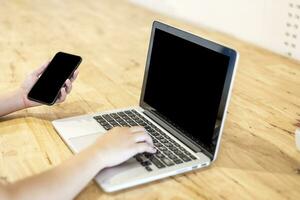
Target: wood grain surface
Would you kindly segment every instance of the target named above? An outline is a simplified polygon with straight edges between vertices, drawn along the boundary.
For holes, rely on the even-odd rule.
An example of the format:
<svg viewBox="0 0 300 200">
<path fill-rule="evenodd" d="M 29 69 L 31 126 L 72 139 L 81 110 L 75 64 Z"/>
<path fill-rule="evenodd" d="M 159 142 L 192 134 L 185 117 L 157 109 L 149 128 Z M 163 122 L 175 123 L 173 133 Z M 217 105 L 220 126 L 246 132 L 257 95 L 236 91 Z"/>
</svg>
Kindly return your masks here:
<svg viewBox="0 0 300 200">
<path fill-rule="evenodd" d="M 11 182 L 48 169 L 57 165 L 72 155 L 70 151 L 52 127 L 51 120 L 115 108 L 138 105 L 152 21 L 159 20 L 204 37 L 215 40 L 237 49 L 240 53 L 240 60 L 218 159 L 212 166 L 207 169 L 176 176 L 112 194 L 105 193 L 92 181 L 76 198 L 81 200 L 108 199 L 267 199 L 300 199 L 300 152 L 296 150 L 294 137 L 295 125 L 300 117 L 300 67 L 299 62 L 288 59 L 221 33 L 206 28 L 202 28 L 152 12 L 123 0 L 84 0 L 66 0 L 32 1 L 18 0 L 14 1 L 0 0 L 0 88 L 1 94 L 17 88 L 27 74 L 37 67 L 46 62 L 59 50 L 81 55 L 83 58 L 78 79 L 71 94 L 65 103 L 50 107 L 44 106 L 20 111 L 0 119 L 0 176 L 2 182 Z"/>
</svg>

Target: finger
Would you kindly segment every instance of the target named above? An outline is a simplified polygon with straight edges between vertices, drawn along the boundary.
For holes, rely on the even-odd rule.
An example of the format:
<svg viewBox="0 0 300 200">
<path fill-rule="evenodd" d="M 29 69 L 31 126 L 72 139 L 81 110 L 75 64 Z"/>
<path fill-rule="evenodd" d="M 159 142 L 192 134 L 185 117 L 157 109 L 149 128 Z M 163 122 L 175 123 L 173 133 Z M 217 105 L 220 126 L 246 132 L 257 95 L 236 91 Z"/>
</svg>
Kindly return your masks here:
<svg viewBox="0 0 300 200">
<path fill-rule="evenodd" d="M 153 143 L 152 139 L 147 133 L 143 132 L 136 132 L 138 133 L 134 133 L 134 141 L 137 142 L 145 142 L 152 146 L 152 147 L 154 146 Z"/>
<path fill-rule="evenodd" d="M 48 62 L 44 64 L 33 72 L 34 75 L 37 76 L 41 75 L 48 65 L 50 63 Z"/>
<path fill-rule="evenodd" d="M 68 78 L 65 83 L 65 88 L 68 95 L 71 91 L 72 89 L 72 83 Z"/>
<path fill-rule="evenodd" d="M 61 92 L 60 97 L 58 101 L 58 103 L 64 102 L 66 98 L 67 95 L 66 90 L 64 87 L 62 89 L 61 87 Z"/>
<path fill-rule="evenodd" d="M 129 129 L 130 131 L 130 132 L 134 133 L 137 132 L 141 132 L 141 131 L 145 132 L 146 131 L 144 127 L 140 126 L 134 126 Z"/>
<path fill-rule="evenodd" d="M 72 83 L 77 77 L 79 73 L 79 71 L 77 68 L 74 73 L 73 74 L 73 75 L 70 80 L 71 80 Z"/>
<path fill-rule="evenodd" d="M 128 131 L 129 127 L 115 126 L 117 127 L 115 127 L 111 130 L 116 130 L 117 132 Z"/>
<path fill-rule="evenodd" d="M 156 151 L 157 150 L 149 145 L 150 144 L 144 143 L 137 143 L 136 145 L 135 143 L 134 150 L 136 154 L 139 153 L 147 152 L 151 153 L 155 153 Z"/>
</svg>

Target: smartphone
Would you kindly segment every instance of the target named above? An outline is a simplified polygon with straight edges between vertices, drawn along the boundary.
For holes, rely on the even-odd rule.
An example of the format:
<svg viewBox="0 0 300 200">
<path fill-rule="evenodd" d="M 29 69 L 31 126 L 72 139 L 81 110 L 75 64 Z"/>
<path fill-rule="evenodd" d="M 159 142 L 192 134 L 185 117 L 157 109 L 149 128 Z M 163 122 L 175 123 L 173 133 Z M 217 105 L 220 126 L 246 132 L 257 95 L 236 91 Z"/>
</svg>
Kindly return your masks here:
<svg viewBox="0 0 300 200">
<path fill-rule="evenodd" d="M 58 52 L 53 58 L 32 88 L 28 94 L 28 99 L 44 104 L 49 105 L 53 105 L 59 97 L 60 93 L 60 89 L 64 86 L 65 81 L 72 76 L 74 72 L 78 67 L 82 60 L 80 56 L 70 54 L 62 52 Z"/>
</svg>

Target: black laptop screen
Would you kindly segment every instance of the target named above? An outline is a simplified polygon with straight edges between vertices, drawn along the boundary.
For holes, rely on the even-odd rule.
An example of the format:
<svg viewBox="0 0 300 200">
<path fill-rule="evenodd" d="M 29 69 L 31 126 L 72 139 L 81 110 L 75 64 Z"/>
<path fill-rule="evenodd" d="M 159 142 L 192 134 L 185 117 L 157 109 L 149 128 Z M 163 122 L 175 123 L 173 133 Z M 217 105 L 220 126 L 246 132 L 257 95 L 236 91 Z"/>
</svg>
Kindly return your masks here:
<svg viewBox="0 0 300 200">
<path fill-rule="evenodd" d="M 153 41 L 152 51 L 148 71 L 148 75 L 144 92 L 144 102 L 154 109 L 155 112 L 171 123 L 183 133 L 196 142 L 207 147 L 211 147 L 216 144 L 213 140 L 214 130 L 220 104 L 224 84 L 229 63 L 229 57 L 217 52 L 158 29 L 156 29 Z"/>
</svg>

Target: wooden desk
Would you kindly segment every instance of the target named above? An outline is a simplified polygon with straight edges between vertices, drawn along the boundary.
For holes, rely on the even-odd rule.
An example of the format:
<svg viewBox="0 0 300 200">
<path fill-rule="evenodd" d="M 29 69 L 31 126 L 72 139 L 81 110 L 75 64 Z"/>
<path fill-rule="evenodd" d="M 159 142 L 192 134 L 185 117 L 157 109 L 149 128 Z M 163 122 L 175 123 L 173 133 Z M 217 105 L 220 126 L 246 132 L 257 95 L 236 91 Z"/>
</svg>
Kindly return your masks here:
<svg viewBox="0 0 300 200">
<path fill-rule="evenodd" d="M 296 62 L 220 33 L 200 28 L 162 16 L 124 1 L 114 0 L 91 1 L 67 0 L 63 1 L 1 1 L 0 11 L 1 15 L 0 22 L 0 88 L 3 93 L 18 86 L 26 74 L 49 59 L 59 50 L 80 54 L 84 60 L 81 66 L 80 76 L 74 86 L 73 92 L 64 104 L 48 107 L 44 106 L 21 111 L 0 119 L 0 175 L 2 181 L 14 181 L 53 167 L 72 154 L 54 130 L 50 122 L 54 119 L 106 110 L 113 108 L 125 107 L 138 104 L 144 69 L 152 21 L 160 20 L 186 30 L 223 43 L 238 49 L 241 55 L 240 61 L 219 156 L 215 164 L 208 169 L 177 176 L 112 194 L 105 194 L 95 183 L 91 182 L 77 199 L 280 199 L 300 199 L 300 152 L 296 151 L 294 137 L 296 119 L 300 119 L 300 64 Z"/>
</svg>

